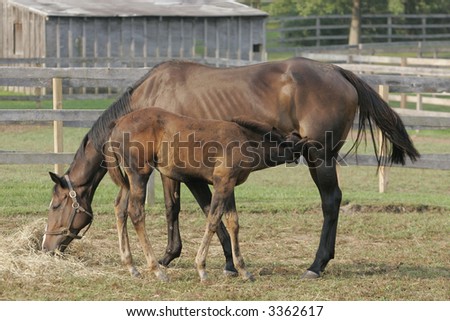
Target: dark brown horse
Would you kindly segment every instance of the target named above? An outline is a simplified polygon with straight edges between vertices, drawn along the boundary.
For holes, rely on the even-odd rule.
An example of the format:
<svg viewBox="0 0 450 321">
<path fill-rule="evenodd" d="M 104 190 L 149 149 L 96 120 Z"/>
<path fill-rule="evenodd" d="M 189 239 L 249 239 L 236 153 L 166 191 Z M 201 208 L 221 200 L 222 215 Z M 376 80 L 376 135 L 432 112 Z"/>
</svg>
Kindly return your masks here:
<svg viewBox="0 0 450 321">
<path fill-rule="evenodd" d="M 214 185 L 214 192 L 210 205 L 205 234 L 196 258 L 196 266 L 202 281 L 206 280 L 206 258 L 211 240 L 225 214 L 225 225 L 230 235 L 234 265 L 243 279 L 252 279 L 252 275 L 246 271 L 244 261 L 241 255 L 238 239 L 239 227 L 234 194 L 234 187 L 245 182 L 251 172 L 295 160 L 295 156 L 302 154 L 306 139 L 301 140 L 296 131 L 287 136 L 272 127 L 250 120 L 237 119 L 233 122 L 214 120 L 201 120 L 172 113 L 159 108 L 150 108 L 135 111 L 120 118 L 113 130 L 104 151 L 106 157 L 105 164 L 113 181 L 120 187 L 119 196 L 128 195 L 128 197 L 119 197 L 120 201 L 116 203 L 115 209 L 118 220 L 119 244 L 127 242 L 124 223 L 120 218 L 129 216 L 133 223 L 151 271 L 160 279 L 167 280 L 166 275 L 160 268 L 146 232 L 144 206 L 148 179 L 155 168 L 165 176 L 180 182 L 199 181 Z M 122 250 L 123 261 L 127 263 L 130 271 L 134 269 L 131 259 L 131 253 Z"/>
<path fill-rule="evenodd" d="M 310 169 L 310 173 L 320 193 L 323 213 L 323 226 L 316 257 L 303 277 L 308 278 L 319 277 L 330 260 L 334 257 L 336 233 L 341 196 L 336 174 L 336 158 L 351 127 L 356 114 L 359 110 L 359 125 L 356 146 L 361 142 L 367 122 L 373 139 L 372 126 L 377 126 L 383 134 L 384 141 L 381 145 L 389 162 L 404 164 L 407 156 L 414 161 L 419 155 L 412 143 L 400 118 L 372 88 L 351 72 L 333 65 L 299 58 L 284 61 L 272 62 L 236 68 L 214 68 L 190 62 L 171 61 L 158 65 L 130 89 L 100 117 L 86 136 L 77 152 L 74 160 L 66 173 L 77 195 L 77 200 L 87 212 L 91 212 L 90 205 L 96 189 L 106 170 L 99 168 L 103 157 L 101 151 L 111 131 L 110 124 L 129 112 L 149 106 L 162 106 L 168 110 L 196 118 L 219 119 L 228 120 L 235 116 L 242 115 L 278 128 L 285 132 L 300 131 L 301 136 L 321 143 L 324 147 L 309 154 L 307 161 Z M 55 184 L 48 222 L 47 233 L 59 230 L 64 227 L 76 235 L 91 221 L 91 217 L 79 211 L 69 226 L 69 219 L 73 211 L 67 179 L 51 174 Z M 178 228 L 178 220 L 180 187 L 178 182 L 163 177 L 164 193 L 166 197 L 169 238 L 166 254 L 160 262 L 166 265 L 181 252 L 181 241 Z M 48 250 L 64 249 L 73 238 L 65 232 L 59 235 L 47 234 L 42 247 Z M 204 183 L 196 183 L 190 187 L 202 208 L 207 212 L 209 187 Z M 221 240 L 227 257 L 227 269 L 231 260 L 229 240 L 223 232 Z"/>
</svg>

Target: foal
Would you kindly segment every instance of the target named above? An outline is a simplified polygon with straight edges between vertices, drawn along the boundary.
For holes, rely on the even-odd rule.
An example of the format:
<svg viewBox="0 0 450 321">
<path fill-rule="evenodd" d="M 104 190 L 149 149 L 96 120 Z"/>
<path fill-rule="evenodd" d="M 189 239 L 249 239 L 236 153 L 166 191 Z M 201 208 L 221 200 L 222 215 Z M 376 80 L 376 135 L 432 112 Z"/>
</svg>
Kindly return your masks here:
<svg viewBox="0 0 450 321">
<path fill-rule="evenodd" d="M 240 275 L 245 279 L 253 279 L 252 275 L 246 271 L 244 262 L 239 249 L 238 234 L 239 227 L 234 194 L 234 187 L 244 182 L 251 172 L 295 160 L 305 145 L 306 139 L 302 139 L 296 131 L 286 136 L 268 125 L 238 117 L 231 122 L 212 120 L 200 120 L 171 113 L 159 108 L 139 109 L 126 115 L 118 120 L 104 149 L 106 166 L 112 179 L 121 189 L 115 203 L 115 210 L 118 222 L 119 242 L 123 260 L 133 274 L 133 267 L 130 253 L 124 253 L 125 244 L 128 240 L 126 229 L 126 219 L 129 214 L 134 225 L 151 271 L 162 280 L 167 280 L 167 276 L 160 268 L 145 230 L 144 201 L 147 181 L 152 171 L 156 169 L 169 178 L 183 182 L 196 181 L 204 181 L 213 185 L 214 191 L 210 205 L 206 230 L 196 257 L 196 265 L 201 281 L 206 280 L 207 276 L 205 268 L 208 249 L 212 238 L 223 216 L 227 230 L 230 234 L 234 264 Z"/>
</svg>

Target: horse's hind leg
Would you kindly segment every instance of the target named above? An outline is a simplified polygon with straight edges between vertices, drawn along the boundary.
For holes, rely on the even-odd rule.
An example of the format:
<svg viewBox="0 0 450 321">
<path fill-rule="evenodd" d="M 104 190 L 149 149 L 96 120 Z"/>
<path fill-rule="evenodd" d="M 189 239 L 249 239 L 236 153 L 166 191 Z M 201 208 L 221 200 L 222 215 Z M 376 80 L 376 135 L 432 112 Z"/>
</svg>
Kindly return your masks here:
<svg viewBox="0 0 450 321">
<path fill-rule="evenodd" d="M 206 265 L 206 259 L 212 238 L 218 227 L 224 213 L 236 213 L 234 193 L 235 180 L 216 177 L 214 187 L 215 191 L 212 199 L 207 221 L 205 232 L 200 246 L 197 253 L 196 260 L 197 270 L 199 274 L 201 281 L 207 280 Z M 234 264 L 241 275 L 245 278 L 251 278 L 251 276 L 245 269 L 242 258 L 240 255 L 237 237 L 238 226 L 236 221 L 230 215 L 230 224 L 236 223 L 233 228 L 229 230 L 231 239 L 233 254 Z"/>
<path fill-rule="evenodd" d="M 320 273 L 324 271 L 329 261 L 334 258 L 337 228 L 339 212 L 342 195 L 341 191 L 338 185 L 335 160 L 322 158 L 319 166 L 310 166 L 310 173 L 315 183 L 319 190 L 322 204 L 323 218 L 323 225 L 319 245 L 314 262 L 303 275 L 303 278 L 315 278 L 320 277 Z"/>
<path fill-rule="evenodd" d="M 158 262 L 164 266 L 168 266 L 172 260 L 180 256 L 182 248 L 182 244 L 179 227 L 180 198 L 180 183 L 161 174 L 161 178 L 163 187 L 166 211 L 166 215 L 168 235 L 168 241 L 164 256 Z"/>
<path fill-rule="evenodd" d="M 229 232 L 232 246 L 233 258 L 235 265 L 239 273 L 244 280 L 249 280 L 253 281 L 254 279 L 251 273 L 248 272 L 245 268 L 245 264 L 242 256 L 240 250 L 239 241 L 238 237 L 239 229 L 238 217 L 235 207 L 229 211 L 225 213 L 225 223 L 226 227 Z"/>
<path fill-rule="evenodd" d="M 145 213 L 144 209 L 146 189 L 147 183 L 150 173 L 144 175 L 132 174 L 127 173 L 130 181 L 130 194 L 128 208 L 128 212 L 135 228 L 142 248 L 144 252 L 150 271 L 154 273 L 160 280 L 167 281 L 168 279 L 167 275 L 160 268 L 145 228 Z"/>
<path fill-rule="evenodd" d="M 234 266 L 233 261 L 232 251 L 230 237 L 225 226 L 222 221 L 220 221 L 216 231 L 218 237 L 222 246 L 226 262 L 224 270 L 224 274 L 228 276 L 236 276 L 238 272 L 237 271 Z M 212 195 L 210 190 L 208 184 L 198 181 L 196 182 L 192 181 L 186 184 L 202 209 L 207 218 L 209 212 L 211 203 Z"/>
<path fill-rule="evenodd" d="M 141 275 L 136 268 L 133 263 L 132 257 L 130 249 L 129 240 L 127 229 L 127 220 L 128 216 L 127 211 L 129 194 L 129 190 L 123 187 L 122 187 L 119 192 L 116 198 L 115 203 L 115 212 L 117 223 L 117 227 L 119 242 L 119 247 L 122 263 L 127 267 L 129 271 L 132 276 L 138 277 Z"/>
</svg>

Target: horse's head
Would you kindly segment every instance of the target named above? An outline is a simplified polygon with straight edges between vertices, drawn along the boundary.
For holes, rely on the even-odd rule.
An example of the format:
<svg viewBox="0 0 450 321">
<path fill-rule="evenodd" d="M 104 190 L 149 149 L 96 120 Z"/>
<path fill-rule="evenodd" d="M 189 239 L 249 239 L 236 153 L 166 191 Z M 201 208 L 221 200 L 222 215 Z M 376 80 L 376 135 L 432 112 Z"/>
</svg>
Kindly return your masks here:
<svg viewBox="0 0 450 321">
<path fill-rule="evenodd" d="M 51 178 L 55 184 L 49 210 L 48 222 L 46 228 L 42 245 L 42 250 L 52 252 L 56 250 L 63 252 L 73 239 L 80 239 L 91 225 L 93 218 L 92 211 L 89 203 L 85 197 L 81 197 L 77 192 L 77 188 L 72 185 L 68 175 L 61 177 L 53 173 L 49 173 Z M 79 234 L 82 229 L 87 226 L 87 228 L 81 236 Z"/>
</svg>

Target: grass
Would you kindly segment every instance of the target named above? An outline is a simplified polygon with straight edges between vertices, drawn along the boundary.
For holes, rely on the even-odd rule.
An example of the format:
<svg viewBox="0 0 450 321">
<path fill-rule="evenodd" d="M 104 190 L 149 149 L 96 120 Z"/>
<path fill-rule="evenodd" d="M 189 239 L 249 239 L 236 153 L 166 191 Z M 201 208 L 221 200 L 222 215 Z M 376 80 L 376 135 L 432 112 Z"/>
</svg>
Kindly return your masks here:
<svg viewBox="0 0 450 321">
<path fill-rule="evenodd" d="M 219 243 L 214 239 L 207 264 L 211 279 L 208 284 L 200 284 L 194 266 L 194 257 L 204 229 L 205 221 L 190 193 L 183 187 L 182 194 L 181 228 L 184 245 L 182 256 L 166 271 L 172 280 L 167 284 L 158 282 L 145 268 L 145 260 L 131 226 L 132 252 L 144 278 L 138 279 L 131 278 L 120 261 L 112 205 L 117 189 L 107 176 L 99 186 L 93 205 L 95 216 L 94 224 L 84 239 L 72 243 L 66 256 L 62 259 L 44 255 L 39 251 L 52 185 L 47 173 L 52 165 L 1 165 L 0 242 L 0 299 L 5 300 L 304 300 L 449 300 L 449 249 L 450 177 L 445 171 L 391 168 L 388 193 L 378 194 L 375 168 L 350 166 L 341 168 L 341 185 L 344 194 L 338 232 L 336 257 L 329 265 L 323 278 L 315 282 L 300 281 L 300 276 L 313 260 L 318 243 L 322 221 L 319 196 L 305 166 L 279 167 L 253 173 L 245 184 L 236 189 L 236 198 L 240 215 L 242 251 L 249 270 L 257 276 L 254 283 L 243 282 L 238 278 L 225 278 L 221 273 L 224 262 Z M 22 150 L 32 148 L 36 150 L 52 150 L 51 128 L 46 126 L 2 126 L 0 149 Z M 148 230 L 156 252 L 162 254 L 166 244 L 166 231 L 162 193 L 159 180 L 156 178 L 156 204 L 148 208 Z M 450 134 L 448 130 L 411 132 L 413 139 L 420 152 L 448 153 Z M 65 147 L 67 151 L 75 151 L 87 129 L 66 128 Z"/>
<path fill-rule="evenodd" d="M 343 212 L 341 218 L 336 257 L 329 266 L 323 279 L 313 282 L 300 281 L 299 276 L 313 257 L 320 230 L 320 214 L 315 208 L 304 212 L 264 213 L 241 213 L 241 243 L 248 267 L 256 276 L 256 281 L 251 283 L 223 277 L 221 273 L 223 261 L 218 241 L 214 240 L 208 260 L 208 268 L 211 280 L 209 284 L 201 284 L 193 267 L 193 259 L 203 231 L 204 219 L 197 213 L 182 213 L 182 230 L 184 242 L 183 256 L 172 263 L 167 272 L 171 279 L 170 283 L 161 283 L 145 270 L 144 259 L 132 232 L 132 248 L 134 256 L 143 275 L 141 279 L 132 278 L 121 264 L 118 255 L 113 217 L 109 214 L 97 214 L 95 223 L 86 238 L 72 244 L 69 252 L 63 260 L 37 252 L 37 244 L 30 235 L 39 240 L 45 220 L 43 215 L 24 216 L 20 215 L 9 221 L 8 232 L 2 231 L 7 236 L 1 241 L 0 288 L 0 298 L 6 300 L 214 300 L 448 300 L 448 271 L 448 231 L 443 226 L 448 214 L 435 212 L 426 213 L 412 212 L 395 213 L 389 212 Z M 165 226 L 163 216 L 151 213 L 148 221 L 154 246 L 160 254 L 165 245 Z"/>
</svg>

